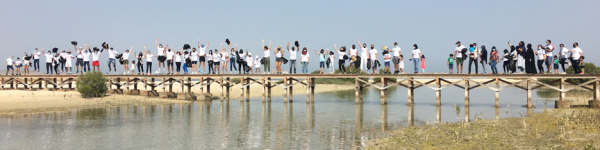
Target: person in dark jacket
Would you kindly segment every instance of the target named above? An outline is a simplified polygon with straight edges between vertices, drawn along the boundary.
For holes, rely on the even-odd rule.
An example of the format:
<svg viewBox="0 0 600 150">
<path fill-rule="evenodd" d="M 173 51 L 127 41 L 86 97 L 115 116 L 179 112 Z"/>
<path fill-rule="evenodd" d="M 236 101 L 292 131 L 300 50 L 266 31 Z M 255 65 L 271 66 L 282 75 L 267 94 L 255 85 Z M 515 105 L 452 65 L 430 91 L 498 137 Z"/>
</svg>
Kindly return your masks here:
<svg viewBox="0 0 600 150">
<path fill-rule="evenodd" d="M 481 48 L 482 50 L 480 52 L 481 56 L 480 54 L 480 63 L 483 65 L 481 65 L 483 69 L 483 74 L 487 74 L 486 73 L 485 65 L 488 64 L 488 59 L 487 61 L 488 56 L 486 47 L 484 46 L 486 45 L 482 45 Z"/>
<path fill-rule="evenodd" d="M 526 73 L 529 74 L 536 74 L 537 72 L 535 64 L 535 53 L 533 49 L 531 44 L 527 44 L 527 49 L 524 56 L 525 58 L 525 65 Z"/>
</svg>

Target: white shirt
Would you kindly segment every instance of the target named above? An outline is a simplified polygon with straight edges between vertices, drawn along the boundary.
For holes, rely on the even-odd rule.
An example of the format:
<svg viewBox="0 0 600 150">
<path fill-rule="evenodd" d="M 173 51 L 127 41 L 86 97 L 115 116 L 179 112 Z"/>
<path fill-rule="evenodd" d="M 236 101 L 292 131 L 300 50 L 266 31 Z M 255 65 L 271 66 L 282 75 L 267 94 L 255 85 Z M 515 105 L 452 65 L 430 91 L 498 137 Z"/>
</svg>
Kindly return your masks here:
<svg viewBox="0 0 600 150">
<path fill-rule="evenodd" d="M 33 58 L 35 59 L 39 59 L 39 58 L 41 55 L 39 51 L 35 51 L 37 52 L 34 52 L 34 54 Z"/>
<path fill-rule="evenodd" d="M 258 56 L 254 62 L 255 63 L 255 67 L 260 67 L 261 64 L 260 61 L 261 58 L 258 58 Z"/>
<path fill-rule="evenodd" d="M 301 55 L 301 62 L 308 62 L 309 55 L 308 51 L 305 55 Z"/>
<path fill-rule="evenodd" d="M 212 59 L 213 54 L 207 54 L 206 56 L 206 60 L 209 61 L 213 61 L 213 57 Z"/>
<path fill-rule="evenodd" d="M 164 56 L 164 53 L 165 47 L 162 48 L 158 47 L 157 46 L 158 52 L 158 56 Z"/>
<path fill-rule="evenodd" d="M 226 50 L 225 52 L 221 52 L 221 60 L 224 60 L 225 62 L 226 58 L 227 56 L 228 58 L 228 53 Z"/>
<path fill-rule="evenodd" d="M 217 52 L 218 53 L 214 53 L 213 56 L 213 61 L 217 62 L 220 61 L 220 57 L 221 57 L 219 53 Z"/>
<path fill-rule="evenodd" d="M 79 59 L 83 59 L 83 54 L 78 52 L 77 57 Z"/>
<path fill-rule="evenodd" d="M 21 60 L 17 60 L 13 63 L 15 63 L 15 66 L 17 66 L 21 65 L 22 61 L 21 63 Z"/>
<path fill-rule="evenodd" d="M 190 57 L 189 54 L 187 55 L 184 54 L 183 57 L 184 60 L 188 59 Z"/>
<path fill-rule="evenodd" d="M 462 58 L 462 52 L 461 54 L 462 50 L 462 49 L 466 48 L 462 45 L 459 46 L 455 48 L 456 56 L 454 57 L 458 58 Z"/>
<path fill-rule="evenodd" d="M 296 54 L 298 50 L 290 50 L 290 60 L 296 60 Z"/>
<path fill-rule="evenodd" d="M 155 55 L 151 54 L 146 54 L 146 62 L 152 62 L 152 57 Z"/>
<path fill-rule="evenodd" d="M 338 53 L 339 55 L 338 54 L 339 58 L 338 56 L 339 60 L 343 60 L 343 56 L 347 53 L 339 51 Z"/>
<path fill-rule="evenodd" d="M 58 55 L 64 59 L 66 59 L 66 55 L 68 55 L 66 53 L 62 53 Z"/>
<path fill-rule="evenodd" d="M 51 54 L 45 54 L 46 60 L 47 63 L 51 63 L 53 58 L 53 55 Z"/>
<path fill-rule="evenodd" d="M 110 50 L 108 51 L 109 55 L 109 59 L 115 59 L 115 57 L 117 54 L 118 53 L 114 50 Z"/>
<path fill-rule="evenodd" d="M 384 55 L 384 60 L 385 62 L 389 62 L 391 59 L 391 55 L 389 53 Z M 389 59 L 386 59 L 386 57 L 389 57 Z"/>
<path fill-rule="evenodd" d="M 174 52 L 172 51 L 168 51 L 166 56 L 167 58 L 167 60 L 172 60 L 173 55 L 174 57 Z"/>
<path fill-rule="evenodd" d="M 373 48 L 374 49 L 370 50 L 370 54 L 369 54 L 371 58 L 371 61 L 374 61 L 376 59 L 377 53 L 377 49 Z"/>
<path fill-rule="evenodd" d="M 395 56 L 399 57 L 399 56 L 401 52 L 401 48 L 399 46 L 395 46 L 392 50 L 393 50 L 393 56 Z"/>
<path fill-rule="evenodd" d="M 13 59 L 12 58 L 8 58 L 6 61 L 6 62 L 8 66 L 12 66 L 13 64 Z"/>
<path fill-rule="evenodd" d="M 538 49 L 537 52 L 538 56 L 538 60 L 543 60 L 544 59 L 544 55 L 546 51 L 547 50 L 542 49 Z"/>
<path fill-rule="evenodd" d="M 573 49 L 572 50 L 572 56 L 574 60 L 579 60 L 579 59 L 581 56 L 582 50 L 578 47 Z"/>
<path fill-rule="evenodd" d="M 350 49 L 350 56 L 356 56 L 357 54 L 357 50 L 355 49 Z"/>
<path fill-rule="evenodd" d="M 94 52 L 96 53 L 92 53 L 93 60 L 92 58 L 93 61 L 98 61 L 100 53 L 101 52 Z"/>
<path fill-rule="evenodd" d="M 282 52 L 278 51 L 276 54 L 277 59 L 278 58 L 282 57 Z"/>
<path fill-rule="evenodd" d="M 334 61 L 335 57 L 334 55 L 329 55 L 329 59 L 332 61 Z M 334 62 L 330 63 L 333 64 L 333 63 Z"/>
<path fill-rule="evenodd" d="M 198 52 L 191 52 L 191 61 L 197 61 L 198 59 Z"/>
<path fill-rule="evenodd" d="M 199 56 L 204 56 L 205 54 L 206 48 L 201 48 L 203 47 L 199 48 L 199 53 L 198 51 Z"/>
<path fill-rule="evenodd" d="M 553 51 L 551 52 L 547 51 L 546 54 L 548 56 L 553 56 Z M 552 45 L 546 45 L 546 47 L 548 47 L 552 50 L 554 50 L 554 46 Z"/>
<path fill-rule="evenodd" d="M 72 55 L 68 54 L 65 55 L 66 62 L 67 64 L 71 64 L 72 60 L 74 57 Z"/>
<path fill-rule="evenodd" d="M 248 66 L 252 66 L 253 62 L 253 59 L 249 58 L 251 59 L 246 59 L 246 61 Z"/>
<path fill-rule="evenodd" d="M 559 52 L 561 56 L 560 55 L 561 60 L 562 58 L 566 58 L 569 56 L 567 54 L 569 50 L 567 48 L 563 47 L 562 48 L 560 52 Z"/>
<path fill-rule="evenodd" d="M 421 53 L 419 49 L 415 49 L 412 51 L 413 57 L 413 59 L 418 59 L 421 57 L 419 56 Z"/>
<path fill-rule="evenodd" d="M 82 53 L 83 57 L 83 61 L 85 62 L 88 61 L 89 63 L 89 59 L 90 53 Z"/>
<path fill-rule="evenodd" d="M 269 53 L 270 55 L 270 50 L 264 50 L 263 48 L 264 53 L 264 57 L 269 57 L 270 56 Z"/>
<path fill-rule="evenodd" d="M 124 60 L 128 60 L 130 53 L 126 53 L 128 52 L 124 53 L 123 52 L 122 59 Z"/>
<path fill-rule="evenodd" d="M 175 54 L 175 56 L 174 54 L 175 62 L 181 62 L 182 60 L 181 59 L 181 55 Z"/>
<path fill-rule="evenodd" d="M 363 48 L 361 47 L 362 50 L 361 57 L 365 57 L 366 59 L 367 54 L 367 50 L 368 52 L 367 48 Z"/>
</svg>

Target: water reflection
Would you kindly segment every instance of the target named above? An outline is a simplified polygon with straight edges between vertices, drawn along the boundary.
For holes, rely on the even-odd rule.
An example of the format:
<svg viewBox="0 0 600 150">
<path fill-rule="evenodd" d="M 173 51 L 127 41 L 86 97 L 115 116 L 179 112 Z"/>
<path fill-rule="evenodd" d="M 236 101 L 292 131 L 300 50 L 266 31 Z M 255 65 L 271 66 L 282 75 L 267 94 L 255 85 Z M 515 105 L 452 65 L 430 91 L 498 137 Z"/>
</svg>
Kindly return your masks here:
<svg viewBox="0 0 600 150">
<path fill-rule="evenodd" d="M 424 89 L 415 89 L 415 106 L 405 106 L 407 93 L 405 88 L 388 89 L 388 105 L 380 105 L 380 90 L 367 88 L 362 92 L 363 103 L 355 105 L 354 90 L 308 95 L 290 95 L 289 99 L 306 97 L 308 102 L 315 100 L 313 104 L 299 101 L 284 103 L 283 97 L 273 97 L 270 103 L 266 97 L 251 98 L 247 101 L 234 102 L 226 101 L 199 101 L 189 104 L 180 104 L 84 109 L 70 111 L 0 117 L 0 149 L 83 149 L 92 147 L 99 149 L 362 149 L 370 139 L 385 136 L 385 132 L 407 126 L 424 125 L 434 116 L 437 124 L 448 122 L 473 121 L 470 111 L 482 118 L 498 119 L 508 117 L 519 117 L 521 113 L 529 115 L 539 110 L 520 107 L 526 103 L 526 93 L 516 89 L 507 89 L 512 97 L 504 96 L 501 102 L 502 108 L 495 108 L 495 96 L 493 91 L 476 89 L 471 92 L 471 107 L 462 107 L 458 119 L 453 104 L 461 105 L 463 101 L 462 97 L 449 94 L 441 99 L 442 106 L 435 106 L 435 91 Z M 449 93 L 463 93 L 461 89 L 447 88 Z M 31 140 L 40 144 L 30 144 Z M 506 113 L 499 113 L 505 109 Z"/>
</svg>

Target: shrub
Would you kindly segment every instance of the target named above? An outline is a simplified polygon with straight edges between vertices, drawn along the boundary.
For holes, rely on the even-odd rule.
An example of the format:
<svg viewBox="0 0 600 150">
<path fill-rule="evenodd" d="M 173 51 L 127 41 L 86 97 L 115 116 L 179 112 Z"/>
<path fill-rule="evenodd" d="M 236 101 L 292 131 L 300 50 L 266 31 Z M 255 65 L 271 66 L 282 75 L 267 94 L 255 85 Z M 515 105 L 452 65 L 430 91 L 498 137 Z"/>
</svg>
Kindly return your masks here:
<svg viewBox="0 0 600 150">
<path fill-rule="evenodd" d="M 101 72 L 97 72 L 93 71 L 95 72 L 87 72 L 84 74 L 79 75 L 79 77 L 77 81 L 77 89 L 80 94 L 85 98 L 94 97 L 102 97 L 108 90 L 107 85 L 106 87 L 107 81 L 107 80 L 103 75 Z"/>
</svg>

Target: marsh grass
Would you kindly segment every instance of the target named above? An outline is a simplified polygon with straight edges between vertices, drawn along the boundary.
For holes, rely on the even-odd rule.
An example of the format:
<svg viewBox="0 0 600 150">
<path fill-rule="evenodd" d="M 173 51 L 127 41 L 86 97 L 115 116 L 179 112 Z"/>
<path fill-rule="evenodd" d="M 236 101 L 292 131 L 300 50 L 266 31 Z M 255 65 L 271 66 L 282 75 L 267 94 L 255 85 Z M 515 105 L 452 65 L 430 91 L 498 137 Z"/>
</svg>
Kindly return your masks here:
<svg viewBox="0 0 600 150">
<path fill-rule="evenodd" d="M 387 137 L 372 140 L 367 144 L 367 149 L 594 149 L 599 146 L 596 141 L 600 138 L 600 110 L 596 109 L 579 109 L 571 112 L 559 110 L 552 112 L 528 115 L 526 118 L 509 118 L 497 120 L 483 120 L 465 123 L 444 123 L 439 125 L 408 127 L 389 132 Z"/>
</svg>

